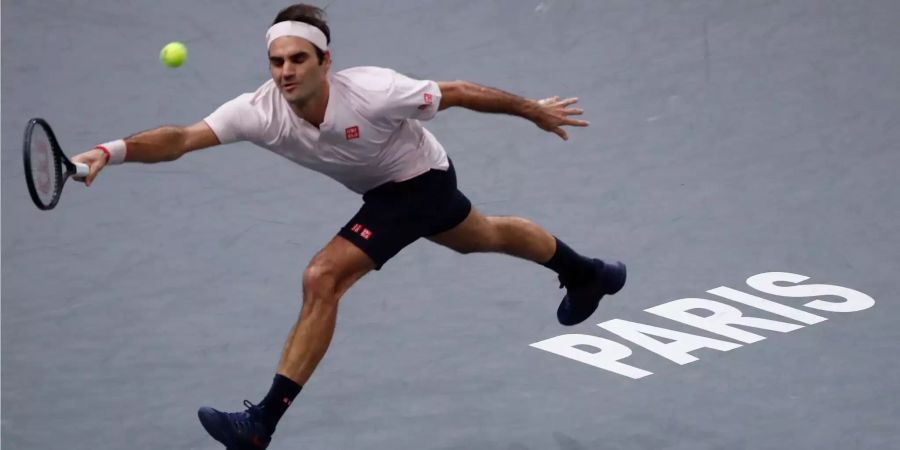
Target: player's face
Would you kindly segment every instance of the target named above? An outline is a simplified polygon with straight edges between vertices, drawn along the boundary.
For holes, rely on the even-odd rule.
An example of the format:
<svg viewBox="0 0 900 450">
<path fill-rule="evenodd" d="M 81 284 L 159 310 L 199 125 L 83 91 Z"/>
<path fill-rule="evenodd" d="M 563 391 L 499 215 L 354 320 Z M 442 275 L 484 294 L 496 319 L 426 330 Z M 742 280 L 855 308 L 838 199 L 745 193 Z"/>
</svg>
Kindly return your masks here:
<svg viewBox="0 0 900 450">
<path fill-rule="evenodd" d="M 273 41 L 269 49 L 269 65 L 272 78 L 288 102 L 302 105 L 319 93 L 330 66 L 330 56 L 326 51 L 325 58 L 320 66 L 313 44 L 306 40 L 291 36 L 284 36 Z"/>
</svg>

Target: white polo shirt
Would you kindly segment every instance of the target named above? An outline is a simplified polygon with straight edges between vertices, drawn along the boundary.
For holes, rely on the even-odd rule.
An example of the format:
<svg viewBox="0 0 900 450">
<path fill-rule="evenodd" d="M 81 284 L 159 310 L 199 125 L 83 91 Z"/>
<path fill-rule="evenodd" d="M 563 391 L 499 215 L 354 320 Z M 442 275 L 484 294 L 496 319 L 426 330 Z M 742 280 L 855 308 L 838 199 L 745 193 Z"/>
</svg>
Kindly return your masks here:
<svg viewBox="0 0 900 450">
<path fill-rule="evenodd" d="M 429 120 L 436 114 L 441 97 L 440 89 L 435 81 L 411 79 L 390 69 L 375 67 L 355 67 L 329 75 L 330 89 L 324 121 L 318 128 L 294 114 L 272 79 L 266 82 L 253 93 L 247 93 L 230 100 L 204 119 L 223 145 L 239 141 L 248 141 L 274 152 L 303 166 L 331 177 L 355 192 L 362 193 L 386 182 L 407 180 L 434 168 L 445 170 L 449 168 L 447 154 L 435 137 L 422 126 L 419 120 Z"/>
</svg>

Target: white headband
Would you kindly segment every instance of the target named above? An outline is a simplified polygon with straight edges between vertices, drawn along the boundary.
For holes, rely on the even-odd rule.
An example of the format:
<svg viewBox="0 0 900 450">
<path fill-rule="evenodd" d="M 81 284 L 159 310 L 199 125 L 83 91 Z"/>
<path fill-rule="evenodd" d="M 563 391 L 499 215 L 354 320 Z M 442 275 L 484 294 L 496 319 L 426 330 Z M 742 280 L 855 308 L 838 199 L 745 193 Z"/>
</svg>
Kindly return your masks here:
<svg viewBox="0 0 900 450">
<path fill-rule="evenodd" d="M 267 48 L 271 46 L 272 42 L 279 37 L 288 36 L 300 37 L 307 40 L 324 52 L 328 50 L 327 43 L 327 39 L 324 33 L 316 27 L 306 23 L 297 21 L 282 21 L 271 26 L 266 33 L 267 44 Z"/>
</svg>

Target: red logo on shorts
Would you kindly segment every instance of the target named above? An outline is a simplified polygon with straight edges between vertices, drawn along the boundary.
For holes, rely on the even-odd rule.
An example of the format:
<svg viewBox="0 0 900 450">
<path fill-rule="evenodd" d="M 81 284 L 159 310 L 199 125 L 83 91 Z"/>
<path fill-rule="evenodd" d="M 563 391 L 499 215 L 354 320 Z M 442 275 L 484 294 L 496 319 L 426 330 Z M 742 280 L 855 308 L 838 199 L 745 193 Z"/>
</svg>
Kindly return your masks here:
<svg viewBox="0 0 900 450">
<path fill-rule="evenodd" d="M 373 233 L 372 231 L 366 228 L 360 224 L 354 224 L 351 228 L 352 232 L 360 235 L 363 239 L 368 240 L 372 237 Z"/>
<path fill-rule="evenodd" d="M 424 93 L 424 104 L 420 105 L 418 108 L 419 110 L 423 110 L 433 103 L 433 99 L 432 94 L 428 93 Z"/>
<path fill-rule="evenodd" d="M 358 139 L 360 136 L 359 126 L 353 126 L 345 129 L 345 135 L 347 140 Z"/>
</svg>

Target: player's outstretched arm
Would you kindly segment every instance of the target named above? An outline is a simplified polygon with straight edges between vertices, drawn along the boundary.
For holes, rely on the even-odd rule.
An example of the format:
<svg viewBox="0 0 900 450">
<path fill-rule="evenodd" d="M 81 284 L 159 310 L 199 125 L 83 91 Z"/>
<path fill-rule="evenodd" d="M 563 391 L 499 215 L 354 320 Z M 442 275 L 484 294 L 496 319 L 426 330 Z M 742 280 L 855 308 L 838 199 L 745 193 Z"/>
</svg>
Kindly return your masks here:
<svg viewBox="0 0 900 450">
<path fill-rule="evenodd" d="M 220 143 L 216 135 L 203 120 L 187 127 L 173 126 L 165 126 L 135 134 L 124 139 L 124 144 L 115 141 L 112 145 L 124 145 L 124 148 L 118 148 L 108 149 L 103 146 L 99 146 L 73 157 L 72 161 L 86 164 L 90 167 L 89 174 L 84 181 L 87 186 L 91 184 L 98 174 L 109 162 L 111 157 L 124 159 L 113 162 L 135 162 L 152 163 L 168 161 L 172 161 L 191 151 L 214 146 Z"/>
<path fill-rule="evenodd" d="M 476 111 L 490 113 L 501 113 L 520 116 L 530 120 L 542 129 L 555 133 L 565 140 L 569 138 L 562 126 L 573 126 L 584 127 L 589 125 L 588 121 L 574 119 L 569 116 L 584 114 L 581 108 L 570 108 L 578 99 L 574 98 L 561 99 L 557 96 L 539 100 L 528 99 L 497 89 L 488 87 L 465 81 L 447 81 L 438 83 L 441 90 L 440 110 L 455 106 L 462 107 Z"/>
</svg>

